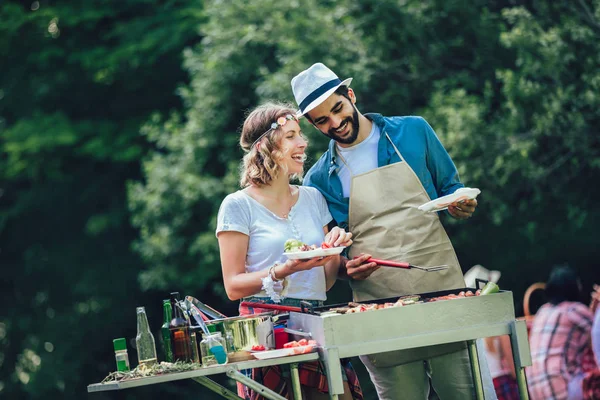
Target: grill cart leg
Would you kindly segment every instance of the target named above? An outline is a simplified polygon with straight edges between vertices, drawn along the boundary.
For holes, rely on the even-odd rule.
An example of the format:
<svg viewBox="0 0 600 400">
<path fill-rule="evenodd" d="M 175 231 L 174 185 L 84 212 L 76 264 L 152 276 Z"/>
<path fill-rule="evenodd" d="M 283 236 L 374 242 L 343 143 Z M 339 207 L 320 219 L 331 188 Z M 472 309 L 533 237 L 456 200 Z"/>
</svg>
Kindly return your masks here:
<svg viewBox="0 0 600 400">
<path fill-rule="evenodd" d="M 482 379 L 479 364 L 479 359 L 477 351 L 476 340 L 468 340 L 468 348 L 471 365 L 472 372 L 476 395 L 477 400 L 484 400 L 484 395 Z"/>
<path fill-rule="evenodd" d="M 339 395 L 344 393 L 344 388 L 339 352 L 335 346 L 331 348 L 322 348 L 319 352 L 327 373 L 328 385 L 331 400 L 337 400 Z"/>
<path fill-rule="evenodd" d="M 233 400 L 238 400 L 242 399 L 239 396 L 228 389 L 215 382 L 208 378 L 204 376 L 199 376 L 201 377 L 197 377 L 191 378 L 196 382 L 201 384 L 226 399 Z"/>
<path fill-rule="evenodd" d="M 530 366 L 532 363 L 529 344 L 528 340 L 526 322 L 523 320 L 516 320 L 511 325 L 511 334 L 510 336 L 516 374 L 516 378 L 519 390 L 520 398 L 525 400 L 529 400 L 527 384 L 525 373 L 525 366 Z"/>
<path fill-rule="evenodd" d="M 291 377 L 293 394 L 293 398 L 296 400 L 302 400 L 302 395 L 299 374 L 298 367 L 298 363 L 291 363 L 290 366 Z"/>
<path fill-rule="evenodd" d="M 264 397 L 271 400 L 286 400 L 286 399 L 273 391 L 253 380 L 249 378 L 243 374 L 232 368 L 226 371 L 227 376 L 249 387 Z"/>
</svg>

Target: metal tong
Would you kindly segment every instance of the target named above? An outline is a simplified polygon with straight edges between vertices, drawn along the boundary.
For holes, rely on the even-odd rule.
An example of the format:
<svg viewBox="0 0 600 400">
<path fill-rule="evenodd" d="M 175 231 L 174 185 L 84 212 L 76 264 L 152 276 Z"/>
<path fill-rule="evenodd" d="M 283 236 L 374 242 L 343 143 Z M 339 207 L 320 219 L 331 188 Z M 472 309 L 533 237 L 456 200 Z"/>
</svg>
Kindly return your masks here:
<svg viewBox="0 0 600 400">
<path fill-rule="evenodd" d="M 411 269 L 416 269 L 428 272 L 434 272 L 444 270 L 449 268 L 448 265 L 441 265 L 429 267 L 418 266 L 411 264 L 407 262 L 398 262 L 387 260 L 383 260 L 374 258 L 370 258 L 367 262 L 374 262 L 379 265 L 383 266 L 400 268 Z"/>
</svg>

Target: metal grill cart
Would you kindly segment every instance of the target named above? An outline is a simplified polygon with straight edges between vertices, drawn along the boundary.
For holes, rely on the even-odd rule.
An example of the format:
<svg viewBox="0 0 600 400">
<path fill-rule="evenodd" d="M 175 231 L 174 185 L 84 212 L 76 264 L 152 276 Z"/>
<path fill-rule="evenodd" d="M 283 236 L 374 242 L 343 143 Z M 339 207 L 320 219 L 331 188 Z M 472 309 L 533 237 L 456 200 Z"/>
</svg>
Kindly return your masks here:
<svg viewBox="0 0 600 400">
<path fill-rule="evenodd" d="M 343 305 L 315 308 L 314 313 L 298 312 L 291 312 L 287 327 L 314 338 L 320 346 L 319 352 L 327 371 L 331 398 L 343 393 L 343 385 L 340 367 L 340 358 L 352 357 L 454 342 L 467 341 L 473 373 L 477 398 L 484 399 L 483 390 L 475 339 L 508 334 L 510 336 L 521 400 L 528 398 L 524 367 L 532 364 L 525 322 L 515 320 L 512 292 L 506 291 L 484 296 L 463 297 L 455 299 L 427 302 L 432 298 L 474 289 L 465 288 L 448 291 L 420 294 L 421 302 L 405 306 L 388 308 L 349 314 L 338 314 L 326 310 Z M 367 303 L 377 303 L 394 302 L 398 298 L 374 300 Z"/>
<path fill-rule="evenodd" d="M 292 386 L 295 399 L 301 399 L 300 384 L 298 372 L 298 364 L 319 359 L 319 353 L 304 354 L 271 359 L 244 361 L 201 368 L 192 371 L 166 374 L 114 382 L 92 384 L 88 386 L 88 392 L 95 392 L 125 389 L 185 379 L 192 379 L 225 398 L 230 399 L 241 400 L 237 394 L 211 380 L 208 376 L 225 373 L 230 378 L 240 382 L 258 392 L 265 398 L 275 400 L 284 400 L 286 399 L 238 371 L 246 369 L 257 368 L 273 365 L 280 365 L 289 364 L 291 370 Z"/>
</svg>

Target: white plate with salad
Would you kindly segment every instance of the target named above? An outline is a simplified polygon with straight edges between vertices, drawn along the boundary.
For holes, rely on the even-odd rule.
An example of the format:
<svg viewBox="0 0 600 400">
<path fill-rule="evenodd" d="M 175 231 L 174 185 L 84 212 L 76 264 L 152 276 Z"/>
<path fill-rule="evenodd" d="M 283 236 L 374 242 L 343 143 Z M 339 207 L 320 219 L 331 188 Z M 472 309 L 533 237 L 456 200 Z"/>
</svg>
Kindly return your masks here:
<svg viewBox="0 0 600 400">
<path fill-rule="evenodd" d="M 325 257 L 340 254 L 346 246 L 332 247 L 323 242 L 320 246 L 314 245 L 308 245 L 297 239 L 290 239 L 285 242 L 284 249 L 284 254 L 290 259 L 309 259 L 317 257 Z"/>
<path fill-rule="evenodd" d="M 318 248 L 311 250 L 291 252 L 285 252 L 284 254 L 290 259 L 308 259 L 316 257 L 323 257 L 335 255 L 340 254 L 346 246 L 339 246 L 341 247 L 323 248 Z"/>
</svg>

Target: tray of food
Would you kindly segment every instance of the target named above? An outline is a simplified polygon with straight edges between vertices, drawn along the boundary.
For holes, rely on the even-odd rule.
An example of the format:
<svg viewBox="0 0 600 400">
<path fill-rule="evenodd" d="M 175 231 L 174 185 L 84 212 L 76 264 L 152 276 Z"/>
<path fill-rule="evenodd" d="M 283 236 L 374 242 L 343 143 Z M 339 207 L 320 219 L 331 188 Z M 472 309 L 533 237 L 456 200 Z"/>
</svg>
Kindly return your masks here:
<svg viewBox="0 0 600 400">
<path fill-rule="evenodd" d="M 315 351 L 317 347 L 317 342 L 314 340 L 310 340 L 302 339 L 298 341 L 292 341 L 284 344 L 284 348 L 280 349 L 261 351 L 255 351 L 251 354 L 256 358 L 261 360 L 288 356 L 295 355 L 311 353 Z"/>
</svg>

